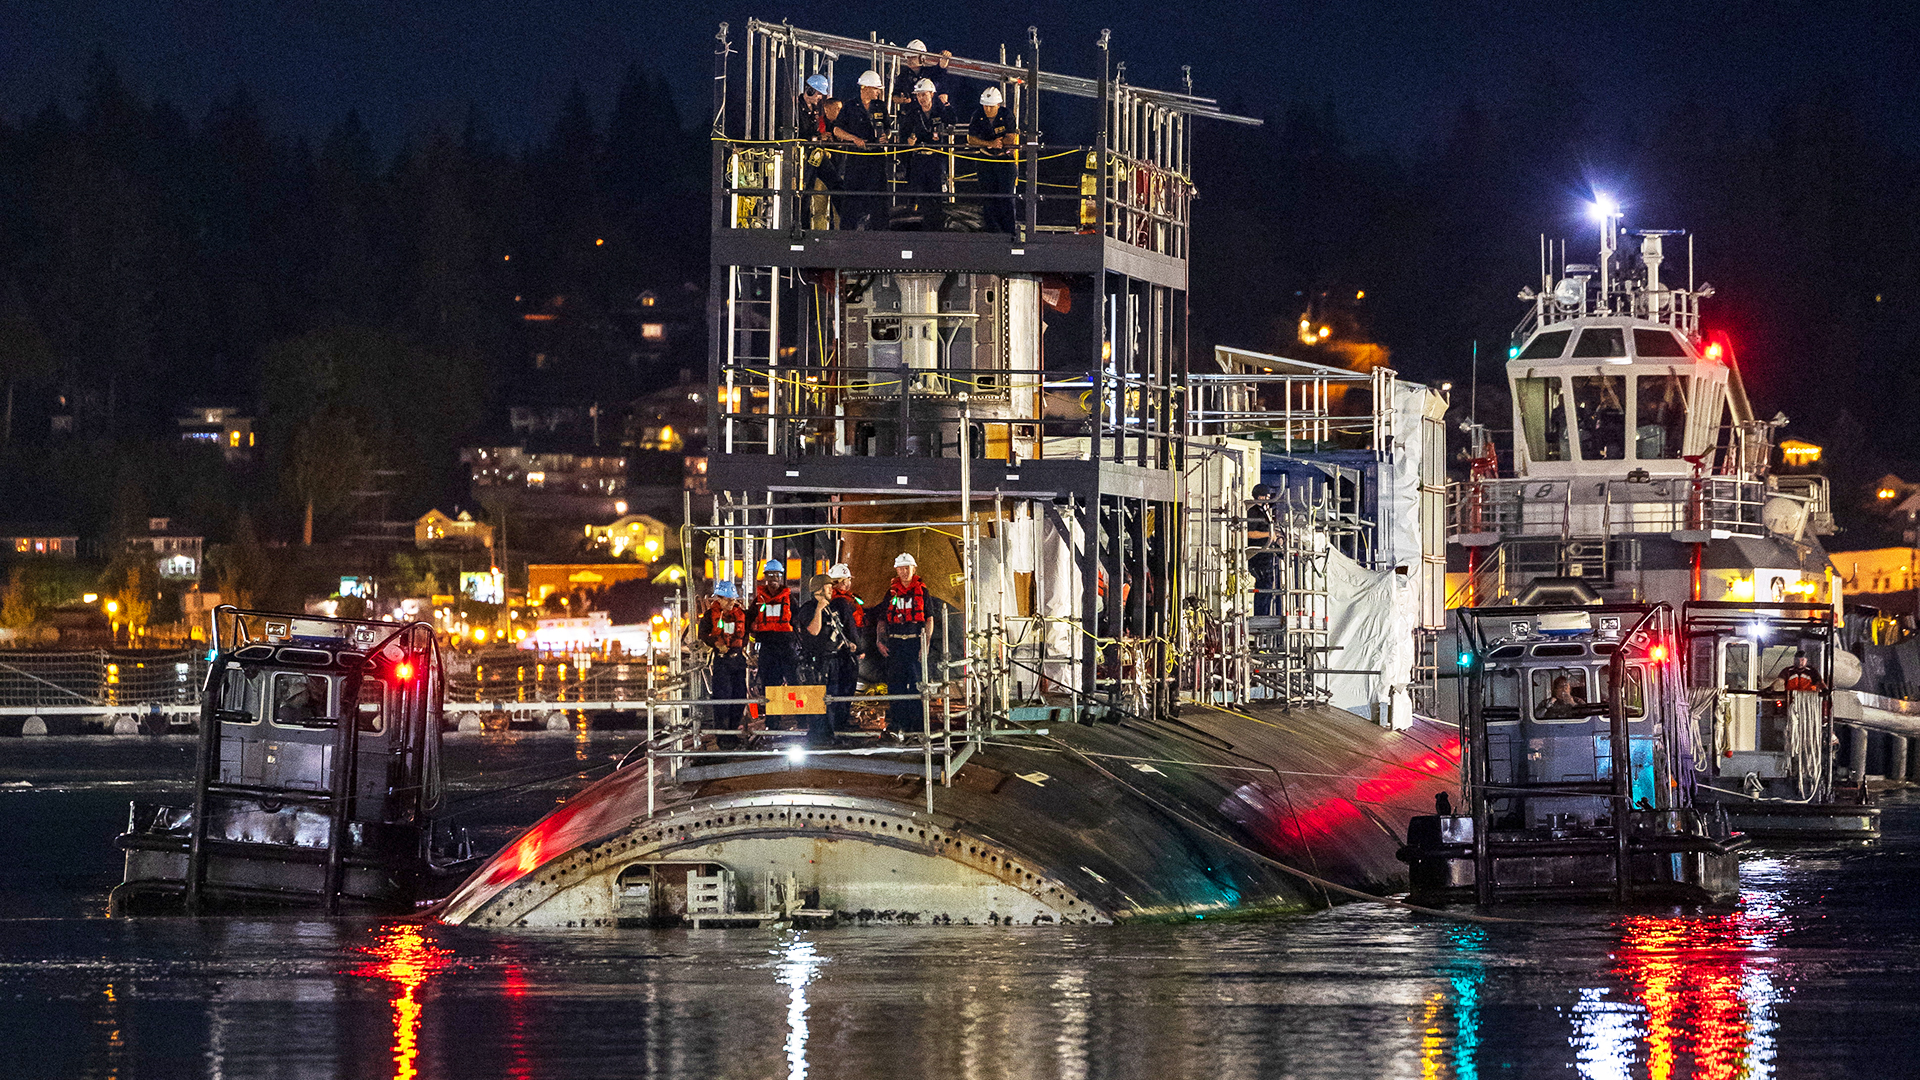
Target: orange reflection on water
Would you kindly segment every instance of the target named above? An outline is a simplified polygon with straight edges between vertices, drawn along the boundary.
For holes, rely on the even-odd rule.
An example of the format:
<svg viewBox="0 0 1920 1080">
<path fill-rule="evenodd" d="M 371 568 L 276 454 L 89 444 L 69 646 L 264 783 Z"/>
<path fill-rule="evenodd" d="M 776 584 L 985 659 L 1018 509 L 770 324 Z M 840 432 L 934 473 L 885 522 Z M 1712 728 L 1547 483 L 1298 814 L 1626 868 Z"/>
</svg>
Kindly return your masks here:
<svg viewBox="0 0 1920 1080">
<path fill-rule="evenodd" d="M 1770 921 L 1764 913 L 1744 912 L 1721 916 L 1639 916 L 1626 919 L 1614 970 L 1645 1011 L 1645 1039 L 1649 1080 L 1666 1080 L 1679 1075 L 1718 1080 L 1739 1080 L 1769 1072 L 1773 1054 L 1771 1007 L 1777 997 L 1767 973 L 1772 961 L 1764 953 L 1772 941 Z"/>
<path fill-rule="evenodd" d="M 393 1012 L 393 1055 L 395 1080 L 411 1080 L 418 1075 L 419 1040 L 421 1009 L 416 993 L 421 985 L 448 965 L 449 951 L 426 939 L 415 925 L 405 924 L 384 928 L 378 941 L 360 951 L 376 959 L 355 969 L 353 974 L 365 978 L 383 978 L 395 984 L 390 1002 Z"/>
</svg>

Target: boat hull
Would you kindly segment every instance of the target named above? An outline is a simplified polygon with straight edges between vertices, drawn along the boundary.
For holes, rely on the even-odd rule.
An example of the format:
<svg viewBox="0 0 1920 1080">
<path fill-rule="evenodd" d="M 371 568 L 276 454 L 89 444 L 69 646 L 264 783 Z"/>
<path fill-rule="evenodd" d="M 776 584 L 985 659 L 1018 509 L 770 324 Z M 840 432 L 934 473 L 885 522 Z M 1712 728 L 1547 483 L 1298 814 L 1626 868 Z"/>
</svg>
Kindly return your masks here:
<svg viewBox="0 0 1920 1080">
<path fill-rule="evenodd" d="M 639 923 L 836 922 L 875 924 L 1048 925 L 1256 916 L 1321 907 L 1338 894 L 1318 882 L 1383 894 L 1406 887 L 1393 823 L 1455 784 L 1457 743 L 1450 729 L 1422 722 L 1409 732 L 1389 732 L 1340 709 L 1310 708 L 1241 715 L 1193 709 L 1177 720 L 1054 725 L 1045 736 L 995 737 L 957 771 L 950 785 L 934 782 L 931 813 L 921 777 L 843 772 L 815 760 L 791 769 L 705 781 L 691 799 L 649 817 L 644 763 L 622 770 L 586 790 L 506 847 L 449 898 L 440 918 L 469 926 L 587 927 Z"/>
</svg>

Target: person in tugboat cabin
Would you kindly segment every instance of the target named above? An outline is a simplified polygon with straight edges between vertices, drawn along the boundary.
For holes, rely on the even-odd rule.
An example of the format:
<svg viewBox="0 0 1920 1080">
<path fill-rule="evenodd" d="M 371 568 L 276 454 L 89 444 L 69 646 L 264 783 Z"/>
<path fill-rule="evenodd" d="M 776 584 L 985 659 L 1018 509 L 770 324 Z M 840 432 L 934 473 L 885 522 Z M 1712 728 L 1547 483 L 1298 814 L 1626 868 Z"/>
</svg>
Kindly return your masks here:
<svg viewBox="0 0 1920 1080">
<path fill-rule="evenodd" d="M 794 640 L 794 601 L 791 588 L 786 584 L 784 567 L 778 559 L 769 559 L 763 566 L 762 579 L 756 591 L 749 624 L 752 636 L 759 646 L 758 664 L 762 694 L 770 693 L 775 686 L 795 685 L 797 661 Z"/>
<path fill-rule="evenodd" d="M 1818 691 L 1824 689 L 1824 684 L 1815 670 L 1808 664 L 1806 652 L 1802 649 L 1796 649 L 1792 664 L 1781 670 L 1767 688 L 1771 691 Z"/>
<path fill-rule="evenodd" d="M 737 587 L 730 580 L 715 583 L 713 597 L 700 618 L 698 626 L 699 641 L 713 651 L 710 695 L 713 699 L 738 701 L 747 697 L 747 615 L 739 602 Z M 742 728 L 745 706 L 741 704 L 713 705 L 716 728 L 723 729 Z"/>
<path fill-rule="evenodd" d="M 895 579 L 890 583 L 884 610 L 884 625 L 878 639 L 878 647 L 887 661 L 887 689 L 889 695 L 918 694 L 924 675 L 925 656 L 930 642 L 930 624 L 927 618 L 927 595 L 925 585 L 917 574 L 917 561 L 911 553 L 902 553 L 894 560 Z M 890 733 L 904 735 L 925 730 L 924 711 L 920 699 L 890 701 L 888 727 Z"/>
</svg>

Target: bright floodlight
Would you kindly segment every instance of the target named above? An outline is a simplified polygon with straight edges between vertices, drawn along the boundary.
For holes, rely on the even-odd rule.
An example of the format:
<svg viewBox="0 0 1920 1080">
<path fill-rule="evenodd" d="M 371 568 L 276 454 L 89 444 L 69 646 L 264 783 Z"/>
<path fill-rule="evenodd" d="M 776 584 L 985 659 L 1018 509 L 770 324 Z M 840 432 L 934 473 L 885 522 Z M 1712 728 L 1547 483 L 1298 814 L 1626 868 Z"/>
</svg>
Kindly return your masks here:
<svg viewBox="0 0 1920 1080">
<path fill-rule="evenodd" d="M 1618 216 L 1620 209 L 1618 203 L 1611 197 L 1603 193 L 1596 193 L 1595 200 L 1589 207 L 1589 213 L 1597 221 L 1603 221 L 1608 218 Z"/>
<path fill-rule="evenodd" d="M 806 756 L 806 750 L 797 747 L 787 749 L 786 756 L 789 762 L 797 764 L 805 760 Z"/>
</svg>

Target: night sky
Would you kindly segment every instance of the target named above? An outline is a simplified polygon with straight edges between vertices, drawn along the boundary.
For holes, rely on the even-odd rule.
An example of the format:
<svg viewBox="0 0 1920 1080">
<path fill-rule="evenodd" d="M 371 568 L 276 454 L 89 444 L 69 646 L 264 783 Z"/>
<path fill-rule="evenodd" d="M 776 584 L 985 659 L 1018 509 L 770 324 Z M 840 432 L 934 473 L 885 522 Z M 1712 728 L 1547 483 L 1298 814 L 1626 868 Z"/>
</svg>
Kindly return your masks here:
<svg viewBox="0 0 1920 1080">
<path fill-rule="evenodd" d="M 916 36 L 962 55 L 993 57 L 1002 42 L 1020 52 L 1028 24 L 1039 26 L 1048 69 L 1091 75 L 1098 29 L 1109 26 L 1134 83 L 1174 86 L 1182 63 L 1192 64 L 1200 91 L 1260 114 L 1293 100 L 1330 101 L 1354 140 L 1380 149 L 1415 150 L 1470 96 L 1484 104 L 1532 94 L 1579 95 L 1626 123 L 1687 101 L 1730 112 L 1739 121 L 1764 124 L 1774 103 L 1838 89 L 1891 143 L 1920 147 L 1920 55 L 1909 6 L 1891 3 L 1381 3 L 1254 5 L 1075 3 L 816 4 L 748 5 L 697 0 L 669 4 L 573 0 L 555 5 L 502 0 L 223 0 L 10 0 L 0 11 L 0 115 L 16 121 L 53 99 L 72 102 L 89 57 L 103 51 L 138 91 L 166 96 L 195 118 L 238 83 L 251 89 L 276 127 L 317 136 L 355 108 L 383 145 L 463 122 L 472 104 L 499 137 L 516 146 L 539 139 L 575 79 L 605 109 L 624 70 L 636 62 L 673 80 L 689 117 L 705 111 L 710 47 L 716 23 L 757 16 L 860 37 L 872 29 L 900 43 Z"/>
</svg>

